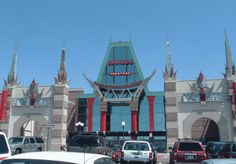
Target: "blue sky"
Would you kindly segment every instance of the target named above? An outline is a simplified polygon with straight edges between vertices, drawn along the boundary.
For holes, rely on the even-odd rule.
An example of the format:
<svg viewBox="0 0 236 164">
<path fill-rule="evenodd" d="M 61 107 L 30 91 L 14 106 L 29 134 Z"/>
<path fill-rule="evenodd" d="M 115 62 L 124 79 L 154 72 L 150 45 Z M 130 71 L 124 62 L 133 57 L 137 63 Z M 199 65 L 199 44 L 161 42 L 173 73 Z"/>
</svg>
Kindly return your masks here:
<svg viewBox="0 0 236 164">
<path fill-rule="evenodd" d="M 168 35 L 171 42 L 172 61 L 177 72 L 177 80 L 195 79 L 201 70 L 207 79 L 221 78 L 224 71 L 225 61 L 224 36 L 224 29 L 226 29 L 230 43 L 233 60 L 236 60 L 236 23 L 235 19 L 236 11 L 236 0 L 0 0 L 0 86 L 3 86 L 3 79 L 6 79 L 9 71 L 15 44 L 18 44 L 17 55 L 18 53 L 17 70 L 18 78 L 22 86 L 29 85 L 34 78 L 39 85 L 49 85 L 54 84 L 54 78 L 57 74 L 59 68 L 61 48 L 66 47 L 66 65 L 71 88 L 84 88 L 86 93 L 93 91 L 82 75 L 84 72 L 91 80 L 96 80 L 111 36 L 113 41 L 127 41 L 131 37 L 132 43 L 142 70 L 145 77 L 149 75 L 154 68 L 158 71 L 148 85 L 149 89 L 153 91 L 158 91 L 163 90 L 163 82 L 162 73 L 164 70 L 166 59 L 166 49 L 165 45 L 167 36 Z"/>
</svg>

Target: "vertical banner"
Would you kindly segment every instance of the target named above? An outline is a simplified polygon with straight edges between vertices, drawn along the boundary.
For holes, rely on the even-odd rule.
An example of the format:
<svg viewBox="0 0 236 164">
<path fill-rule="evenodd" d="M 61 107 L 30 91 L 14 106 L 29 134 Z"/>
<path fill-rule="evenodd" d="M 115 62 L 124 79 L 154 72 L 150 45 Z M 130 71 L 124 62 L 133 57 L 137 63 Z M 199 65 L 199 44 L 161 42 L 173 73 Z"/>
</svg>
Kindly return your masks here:
<svg viewBox="0 0 236 164">
<path fill-rule="evenodd" d="M 6 117 L 6 112 L 8 97 L 8 91 L 7 90 L 3 90 L 2 93 L 1 101 L 0 112 L 0 120 L 4 120 Z"/>
</svg>

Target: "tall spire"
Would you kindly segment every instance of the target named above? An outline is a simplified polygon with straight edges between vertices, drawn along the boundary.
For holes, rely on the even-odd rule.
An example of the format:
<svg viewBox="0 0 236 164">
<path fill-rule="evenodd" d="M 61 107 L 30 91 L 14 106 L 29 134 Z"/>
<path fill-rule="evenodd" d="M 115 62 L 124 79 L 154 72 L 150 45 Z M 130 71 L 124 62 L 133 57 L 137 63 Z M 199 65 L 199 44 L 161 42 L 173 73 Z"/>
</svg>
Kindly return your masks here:
<svg viewBox="0 0 236 164">
<path fill-rule="evenodd" d="M 229 41 L 227 37 L 227 34 L 225 29 L 225 44 L 226 60 L 226 68 L 225 66 L 226 76 L 228 77 L 232 77 L 230 76 L 235 75 L 235 66 L 236 65 L 232 64 L 232 58 L 230 46 Z"/>
<path fill-rule="evenodd" d="M 55 77 L 55 83 L 58 84 L 68 84 L 67 75 L 66 69 L 65 66 L 65 48 L 63 48 L 61 52 L 61 56 L 60 67 L 60 71 L 59 69 L 57 77 Z"/>
<path fill-rule="evenodd" d="M 172 79 L 176 79 L 176 72 L 174 72 L 173 63 L 172 65 L 171 56 L 171 47 L 169 39 L 167 38 L 166 46 L 167 52 L 166 60 L 165 71 L 163 74 L 165 80 Z"/>
<path fill-rule="evenodd" d="M 15 47 L 14 53 L 13 53 L 11 66 L 10 71 L 8 75 L 7 80 L 4 80 L 5 84 L 5 86 L 12 86 L 19 85 L 19 83 L 17 81 L 16 71 L 17 57 L 17 52 L 16 54 L 17 48 Z"/>
</svg>

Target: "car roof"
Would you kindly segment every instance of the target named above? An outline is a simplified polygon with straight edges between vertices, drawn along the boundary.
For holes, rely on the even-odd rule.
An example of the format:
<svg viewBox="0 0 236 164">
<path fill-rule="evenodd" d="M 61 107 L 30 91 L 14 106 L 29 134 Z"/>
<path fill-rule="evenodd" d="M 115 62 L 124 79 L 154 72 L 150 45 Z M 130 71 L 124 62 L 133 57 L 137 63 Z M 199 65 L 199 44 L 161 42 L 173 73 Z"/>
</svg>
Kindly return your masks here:
<svg viewBox="0 0 236 164">
<path fill-rule="evenodd" d="M 58 152 L 50 151 L 47 151 L 43 152 L 32 152 L 20 154 L 12 156 L 9 158 L 7 159 L 30 159 L 47 160 L 51 160 L 63 162 L 80 163 L 84 163 L 84 161 L 86 161 L 85 163 L 92 160 L 93 161 L 99 158 L 103 157 L 107 157 L 108 156 L 97 154 L 84 153 L 74 152 Z"/>
<path fill-rule="evenodd" d="M 129 141 L 125 141 L 125 143 L 129 142 L 138 143 L 150 143 L 147 141 L 139 141 L 135 140 L 131 140 Z"/>
<path fill-rule="evenodd" d="M 222 164 L 227 163 L 231 164 L 236 163 L 236 159 L 232 158 L 227 158 L 229 159 L 210 159 L 202 161 L 200 164 Z"/>
</svg>

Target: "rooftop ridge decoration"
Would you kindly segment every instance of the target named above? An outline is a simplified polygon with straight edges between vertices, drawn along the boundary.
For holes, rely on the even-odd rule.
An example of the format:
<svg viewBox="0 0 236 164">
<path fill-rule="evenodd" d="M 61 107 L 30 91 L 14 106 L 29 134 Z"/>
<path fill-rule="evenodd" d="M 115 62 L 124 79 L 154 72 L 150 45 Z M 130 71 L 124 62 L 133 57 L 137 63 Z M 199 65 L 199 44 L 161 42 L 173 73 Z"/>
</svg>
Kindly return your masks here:
<svg viewBox="0 0 236 164">
<path fill-rule="evenodd" d="M 35 81 L 35 79 L 33 79 L 29 87 L 25 93 L 23 90 L 23 95 L 28 98 L 30 99 L 30 106 L 34 108 L 35 107 L 36 99 L 38 99 L 42 97 L 44 89 L 41 90 L 41 92 L 39 92 L 38 85 Z"/>
<path fill-rule="evenodd" d="M 156 72 L 156 70 L 154 70 L 151 74 L 151 75 L 146 78 L 142 80 L 125 85 L 108 85 L 104 84 L 94 81 L 90 80 L 85 74 L 83 74 L 84 78 L 89 82 L 91 86 L 94 90 L 95 94 L 99 97 L 100 101 L 113 102 L 129 102 L 135 100 L 137 100 L 143 91 L 145 87 L 150 80 L 154 75 Z M 112 96 L 107 96 L 110 94 L 112 94 Z M 119 92 L 116 91 L 120 90 L 119 91 Z"/>
<path fill-rule="evenodd" d="M 232 64 L 232 58 L 230 46 L 226 31 L 225 29 L 225 45 L 226 59 L 225 74 L 226 77 L 229 77 L 236 76 L 235 64 L 236 63 Z"/>
<path fill-rule="evenodd" d="M 212 91 L 214 87 L 214 83 L 211 88 L 209 86 L 205 78 L 205 77 L 201 71 L 200 72 L 197 79 L 195 83 L 191 84 L 189 84 L 190 87 L 192 92 L 198 92 L 202 91 L 207 92 L 212 92 Z"/>
<path fill-rule="evenodd" d="M 163 72 L 163 76 L 165 80 L 172 80 L 170 79 L 175 80 L 176 78 L 176 71 L 174 71 L 174 69 L 171 59 L 171 47 L 170 42 L 167 38 L 166 46 L 167 50 L 166 63 L 165 68 L 165 72 Z"/>
<path fill-rule="evenodd" d="M 57 77 L 55 77 L 55 84 L 68 84 L 69 82 L 67 79 L 67 74 L 65 66 L 65 48 L 63 48 L 61 52 L 61 57 L 60 66 L 60 70 L 58 72 Z"/>
<path fill-rule="evenodd" d="M 16 47 L 15 50 L 13 54 L 11 66 L 10 72 L 8 74 L 7 80 L 4 79 L 4 85 L 5 87 L 10 86 L 19 86 L 20 83 L 19 83 L 17 79 L 16 70 L 17 58 Z"/>
</svg>

